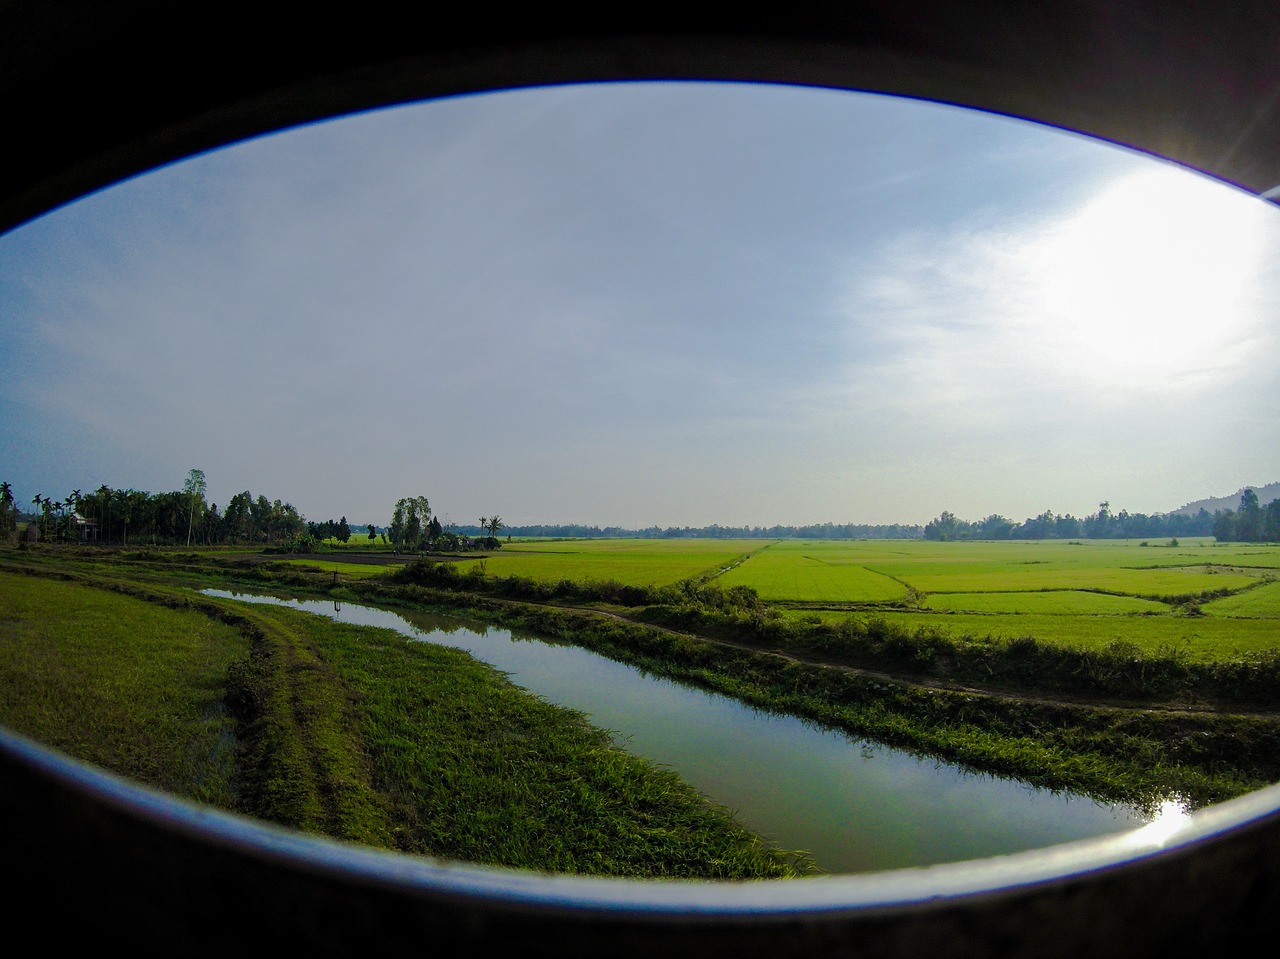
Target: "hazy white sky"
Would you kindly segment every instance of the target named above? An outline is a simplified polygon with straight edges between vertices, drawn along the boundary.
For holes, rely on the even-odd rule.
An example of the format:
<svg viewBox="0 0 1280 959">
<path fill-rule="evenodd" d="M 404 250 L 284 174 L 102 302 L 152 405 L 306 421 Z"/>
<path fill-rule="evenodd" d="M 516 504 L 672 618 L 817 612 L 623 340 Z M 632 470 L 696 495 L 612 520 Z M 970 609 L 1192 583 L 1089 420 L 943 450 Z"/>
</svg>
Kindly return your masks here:
<svg viewBox="0 0 1280 959">
<path fill-rule="evenodd" d="M 425 494 L 441 518 L 463 523 L 497 512 L 508 525 L 568 522 L 630 526 L 926 522 L 945 509 L 974 520 L 996 511 L 1018 521 L 1048 509 L 1085 515 L 1106 498 L 1115 509 L 1152 512 L 1280 479 L 1280 210 L 1167 164 L 1072 134 L 938 105 L 839 92 L 738 85 L 645 84 L 524 90 L 415 105 L 302 128 L 217 151 L 116 186 L 0 237 L 0 473 L 21 501 L 100 486 L 177 490 L 192 467 L 204 469 L 214 503 L 243 490 L 292 502 L 308 518 L 384 524 L 397 497 Z"/>
</svg>

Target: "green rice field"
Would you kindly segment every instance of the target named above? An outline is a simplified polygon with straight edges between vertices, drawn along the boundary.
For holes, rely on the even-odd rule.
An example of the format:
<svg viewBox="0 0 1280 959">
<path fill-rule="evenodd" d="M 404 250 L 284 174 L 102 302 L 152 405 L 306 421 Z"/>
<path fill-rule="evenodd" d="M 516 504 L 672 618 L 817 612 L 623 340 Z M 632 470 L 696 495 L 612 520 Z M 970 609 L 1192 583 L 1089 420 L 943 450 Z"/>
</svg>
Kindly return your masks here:
<svg viewBox="0 0 1280 959">
<path fill-rule="evenodd" d="M 795 618 L 815 617 L 828 621 L 875 618 L 900 624 L 913 630 L 928 628 L 956 638 L 987 639 L 1014 639 L 1030 636 L 1045 642 L 1081 647 L 1100 646 L 1116 642 L 1131 644 L 1144 654 L 1155 654 L 1177 649 L 1193 661 L 1224 660 L 1280 648 L 1280 619 L 1247 619 L 1206 616 L 1202 617 L 1125 615 L 967 614 L 934 614 L 889 611 L 871 613 L 828 610 L 786 610 L 785 615 Z"/>
<path fill-rule="evenodd" d="M 941 542 L 920 540 L 823 541 L 602 539 L 510 542 L 482 557 L 457 561 L 462 572 L 482 564 L 488 577 L 518 576 L 541 583 L 596 581 L 638 586 L 663 586 L 689 580 L 709 582 L 723 588 L 747 586 L 788 618 L 827 621 L 880 618 L 915 629 L 927 628 L 958 637 L 1010 639 L 1031 636 L 1043 642 L 1094 647 L 1119 641 L 1151 654 L 1175 649 L 1196 660 L 1231 658 L 1280 648 L 1280 545 L 1219 544 L 1208 538 L 1180 542 L 1074 541 Z M 343 562 L 303 562 L 352 580 L 380 575 L 387 566 Z"/>
<path fill-rule="evenodd" d="M 1179 542 L 1077 541 L 942 542 L 918 540 L 820 541 L 698 540 L 580 540 L 511 543 L 482 559 L 462 561 L 464 569 L 482 562 L 488 576 L 518 575 L 542 582 L 565 580 L 611 580 L 630 585 L 661 585 L 701 578 L 721 587 L 747 586 L 789 618 L 832 620 L 875 617 L 974 639 L 1032 637 L 1045 642 L 1087 647 L 1121 641 L 1151 653 L 1176 649 L 1195 659 L 1229 658 L 1280 648 L 1280 546 L 1216 543 L 1208 538 Z"/>
<path fill-rule="evenodd" d="M 542 582 L 554 582 L 562 579 L 603 581 L 614 580 L 627 585 L 667 585 L 687 579 L 713 576 L 766 545 L 767 541 L 733 540 L 615 540 L 514 541 L 481 560 L 467 560 L 459 564 L 464 570 L 482 561 L 489 576 L 523 576 Z"/>
<path fill-rule="evenodd" d="M 831 621 L 877 617 L 914 629 L 928 628 L 959 637 L 1011 639 L 1030 635 L 1042 641 L 1078 646 L 1124 642 L 1150 653 L 1177 649 L 1195 660 L 1228 658 L 1274 650 L 1280 640 L 1280 547 L 1228 545 L 1199 541 L 1173 546 L 1126 541 L 1042 542 L 785 542 L 771 545 L 717 580 L 720 584 L 755 587 L 763 599 L 786 607 L 786 616 Z M 887 581 L 901 586 L 897 597 L 881 586 Z"/>
</svg>

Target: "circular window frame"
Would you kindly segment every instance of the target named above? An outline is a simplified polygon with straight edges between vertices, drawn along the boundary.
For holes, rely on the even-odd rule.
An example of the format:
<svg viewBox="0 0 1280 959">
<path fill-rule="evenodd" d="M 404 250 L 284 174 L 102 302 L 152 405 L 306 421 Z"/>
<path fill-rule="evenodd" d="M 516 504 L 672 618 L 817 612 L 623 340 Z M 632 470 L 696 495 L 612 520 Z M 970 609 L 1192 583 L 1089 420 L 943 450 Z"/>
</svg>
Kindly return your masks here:
<svg viewBox="0 0 1280 959">
<path fill-rule="evenodd" d="M 663 7 L 580 14 L 519 7 L 452 11 L 450 22 L 374 0 L 335 25 L 284 20 L 285 5 L 223 3 L 215 15 L 145 0 L 81 4 L 50 0 L 0 5 L 0 74 L 8 94 L 2 111 L 10 147 L 0 164 L 0 230 L 8 230 L 100 188 L 195 153 L 287 127 L 398 103 L 531 85 L 639 80 L 711 80 L 797 84 L 922 98 L 1018 117 L 1092 135 L 1189 166 L 1275 202 L 1280 195 L 1280 9 L 1271 3 L 1237 2 L 1227 18 L 1204 5 L 1093 0 L 1036 5 L 998 0 L 976 6 L 941 2 L 802 4 L 756 12 Z M 743 955 L 1143 955 L 1244 946 L 1275 933 L 1280 909 L 1280 785 L 1197 813 L 1167 835 L 1137 832 L 988 860 L 857 876 L 760 883 L 653 883 L 525 874 L 380 853 L 294 834 L 183 803 L 85 766 L 0 729 L 0 809 L 19 916 L 55 903 L 59 935 L 169 954 L 211 955 L 246 946 L 376 951 L 432 946 L 578 955 Z"/>
</svg>

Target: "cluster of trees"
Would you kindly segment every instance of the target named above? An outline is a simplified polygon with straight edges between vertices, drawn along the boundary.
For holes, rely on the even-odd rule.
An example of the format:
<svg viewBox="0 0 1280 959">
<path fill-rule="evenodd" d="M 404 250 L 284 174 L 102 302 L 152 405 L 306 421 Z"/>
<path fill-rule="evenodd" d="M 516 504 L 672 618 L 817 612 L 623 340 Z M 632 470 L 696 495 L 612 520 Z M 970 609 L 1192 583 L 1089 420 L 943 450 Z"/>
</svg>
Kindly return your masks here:
<svg viewBox="0 0 1280 959">
<path fill-rule="evenodd" d="M 202 470 L 192 469 L 181 490 L 154 493 L 132 489 L 115 489 L 105 484 L 86 493 L 77 488 L 59 500 L 39 493 L 33 497 L 32 521 L 39 539 L 48 542 L 83 542 L 127 545 L 134 543 L 177 545 L 238 543 L 271 545 L 287 542 L 305 534 L 307 524 L 291 504 L 244 492 L 234 495 L 224 511 L 206 501 L 206 479 Z M 14 526 L 17 513 L 13 507 Z"/>
<path fill-rule="evenodd" d="M 86 493 L 76 489 L 60 499 L 38 493 L 33 498 L 32 524 L 38 538 L 47 542 L 105 542 L 127 544 L 131 541 L 168 544 L 187 543 L 205 537 L 208 512 L 204 504 L 203 490 L 190 478 L 184 489 L 155 494 L 131 489 L 114 489 L 105 485 Z"/>
<path fill-rule="evenodd" d="M 206 500 L 207 485 L 203 471 L 192 469 L 181 490 L 157 493 L 103 486 L 87 493 L 76 489 L 61 499 L 36 494 L 29 524 L 34 538 L 47 542 L 79 542 L 109 544 L 200 545 L 246 544 L 293 552 L 310 550 L 327 538 L 348 542 L 354 533 L 347 519 L 307 522 L 292 504 L 245 491 L 233 495 L 224 510 Z M 480 518 L 480 530 L 488 535 L 477 541 L 457 529 L 446 530 L 432 513 L 426 496 L 404 497 L 395 504 L 391 524 L 381 538 L 403 552 L 452 551 L 476 547 L 499 548 L 498 532 L 506 526 L 498 515 Z M 0 484 L 0 542 L 14 539 L 21 514 L 9 483 Z M 364 525 L 369 541 L 378 540 L 379 532 L 374 524 Z"/>
<path fill-rule="evenodd" d="M 335 539 L 345 544 L 351 539 L 352 531 L 345 516 L 342 516 L 340 520 L 336 522 L 330 519 L 319 523 L 313 522 L 308 522 L 308 534 L 317 540 Z"/>
<path fill-rule="evenodd" d="M 210 545 L 239 544 L 283 545 L 306 536 L 307 523 L 293 505 L 278 499 L 272 500 L 261 494 L 255 498 L 247 489 L 232 496 L 224 511 L 220 513 L 217 504 L 212 504 L 203 514 L 200 542 Z"/>
<path fill-rule="evenodd" d="M 473 548 L 498 549 L 500 545 L 498 534 L 505 526 L 500 516 L 480 517 L 478 529 L 481 538 L 473 541 L 468 530 L 463 528 L 445 528 L 437 516 L 432 515 L 427 497 L 418 496 L 403 498 L 397 501 L 393 509 L 392 519 L 386 533 L 397 552 L 451 552 Z M 371 539 L 374 528 L 369 526 Z"/>
<path fill-rule="evenodd" d="M 1274 499 L 1265 507 L 1261 505 L 1256 492 L 1252 489 L 1246 489 L 1242 495 L 1239 510 L 1223 510 L 1215 512 L 1212 527 L 1213 534 L 1218 541 L 1272 542 L 1280 541 L 1280 498 Z"/>
<path fill-rule="evenodd" d="M 422 496 L 400 498 L 394 505 L 391 522 L 388 528 L 388 536 L 396 551 L 418 551 L 431 548 L 440 537 L 443 531 L 438 519 L 431 514 L 428 498 Z"/>
<path fill-rule="evenodd" d="M 1280 541 L 1280 508 L 1275 501 L 1265 509 L 1258 505 L 1256 493 L 1249 489 L 1242 498 L 1241 512 L 1219 510 L 1211 514 L 1204 508 L 1193 514 L 1149 514 L 1112 511 L 1108 502 L 1100 503 L 1098 513 L 1081 518 L 1068 514 L 1056 514 L 1048 510 L 1019 524 L 996 513 L 976 522 L 966 521 L 947 511 L 924 526 L 923 534 L 926 539 L 940 540 L 993 539 L 1037 539 L 1170 538 L 1213 535 L 1219 540 Z"/>
</svg>

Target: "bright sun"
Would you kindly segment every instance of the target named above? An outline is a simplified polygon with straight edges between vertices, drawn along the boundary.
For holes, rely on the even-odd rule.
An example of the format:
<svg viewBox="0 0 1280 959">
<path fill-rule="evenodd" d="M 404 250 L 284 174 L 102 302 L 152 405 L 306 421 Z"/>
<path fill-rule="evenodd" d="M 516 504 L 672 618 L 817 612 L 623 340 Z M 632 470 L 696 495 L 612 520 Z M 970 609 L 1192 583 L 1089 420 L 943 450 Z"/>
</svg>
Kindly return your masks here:
<svg viewBox="0 0 1280 959">
<path fill-rule="evenodd" d="M 1212 372 L 1233 361 L 1253 321 L 1252 301 L 1263 217 L 1275 214 L 1265 203 L 1209 179 L 1174 168 L 1161 168 L 1123 179 L 1102 192 L 1037 247 L 1035 257 L 1046 317 L 1053 326 L 1051 335 L 1070 362 L 1091 365 L 1090 373 L 1107 379 L 1122 378 L 1139 385 L 1161 378 Z"/>
</svg>

